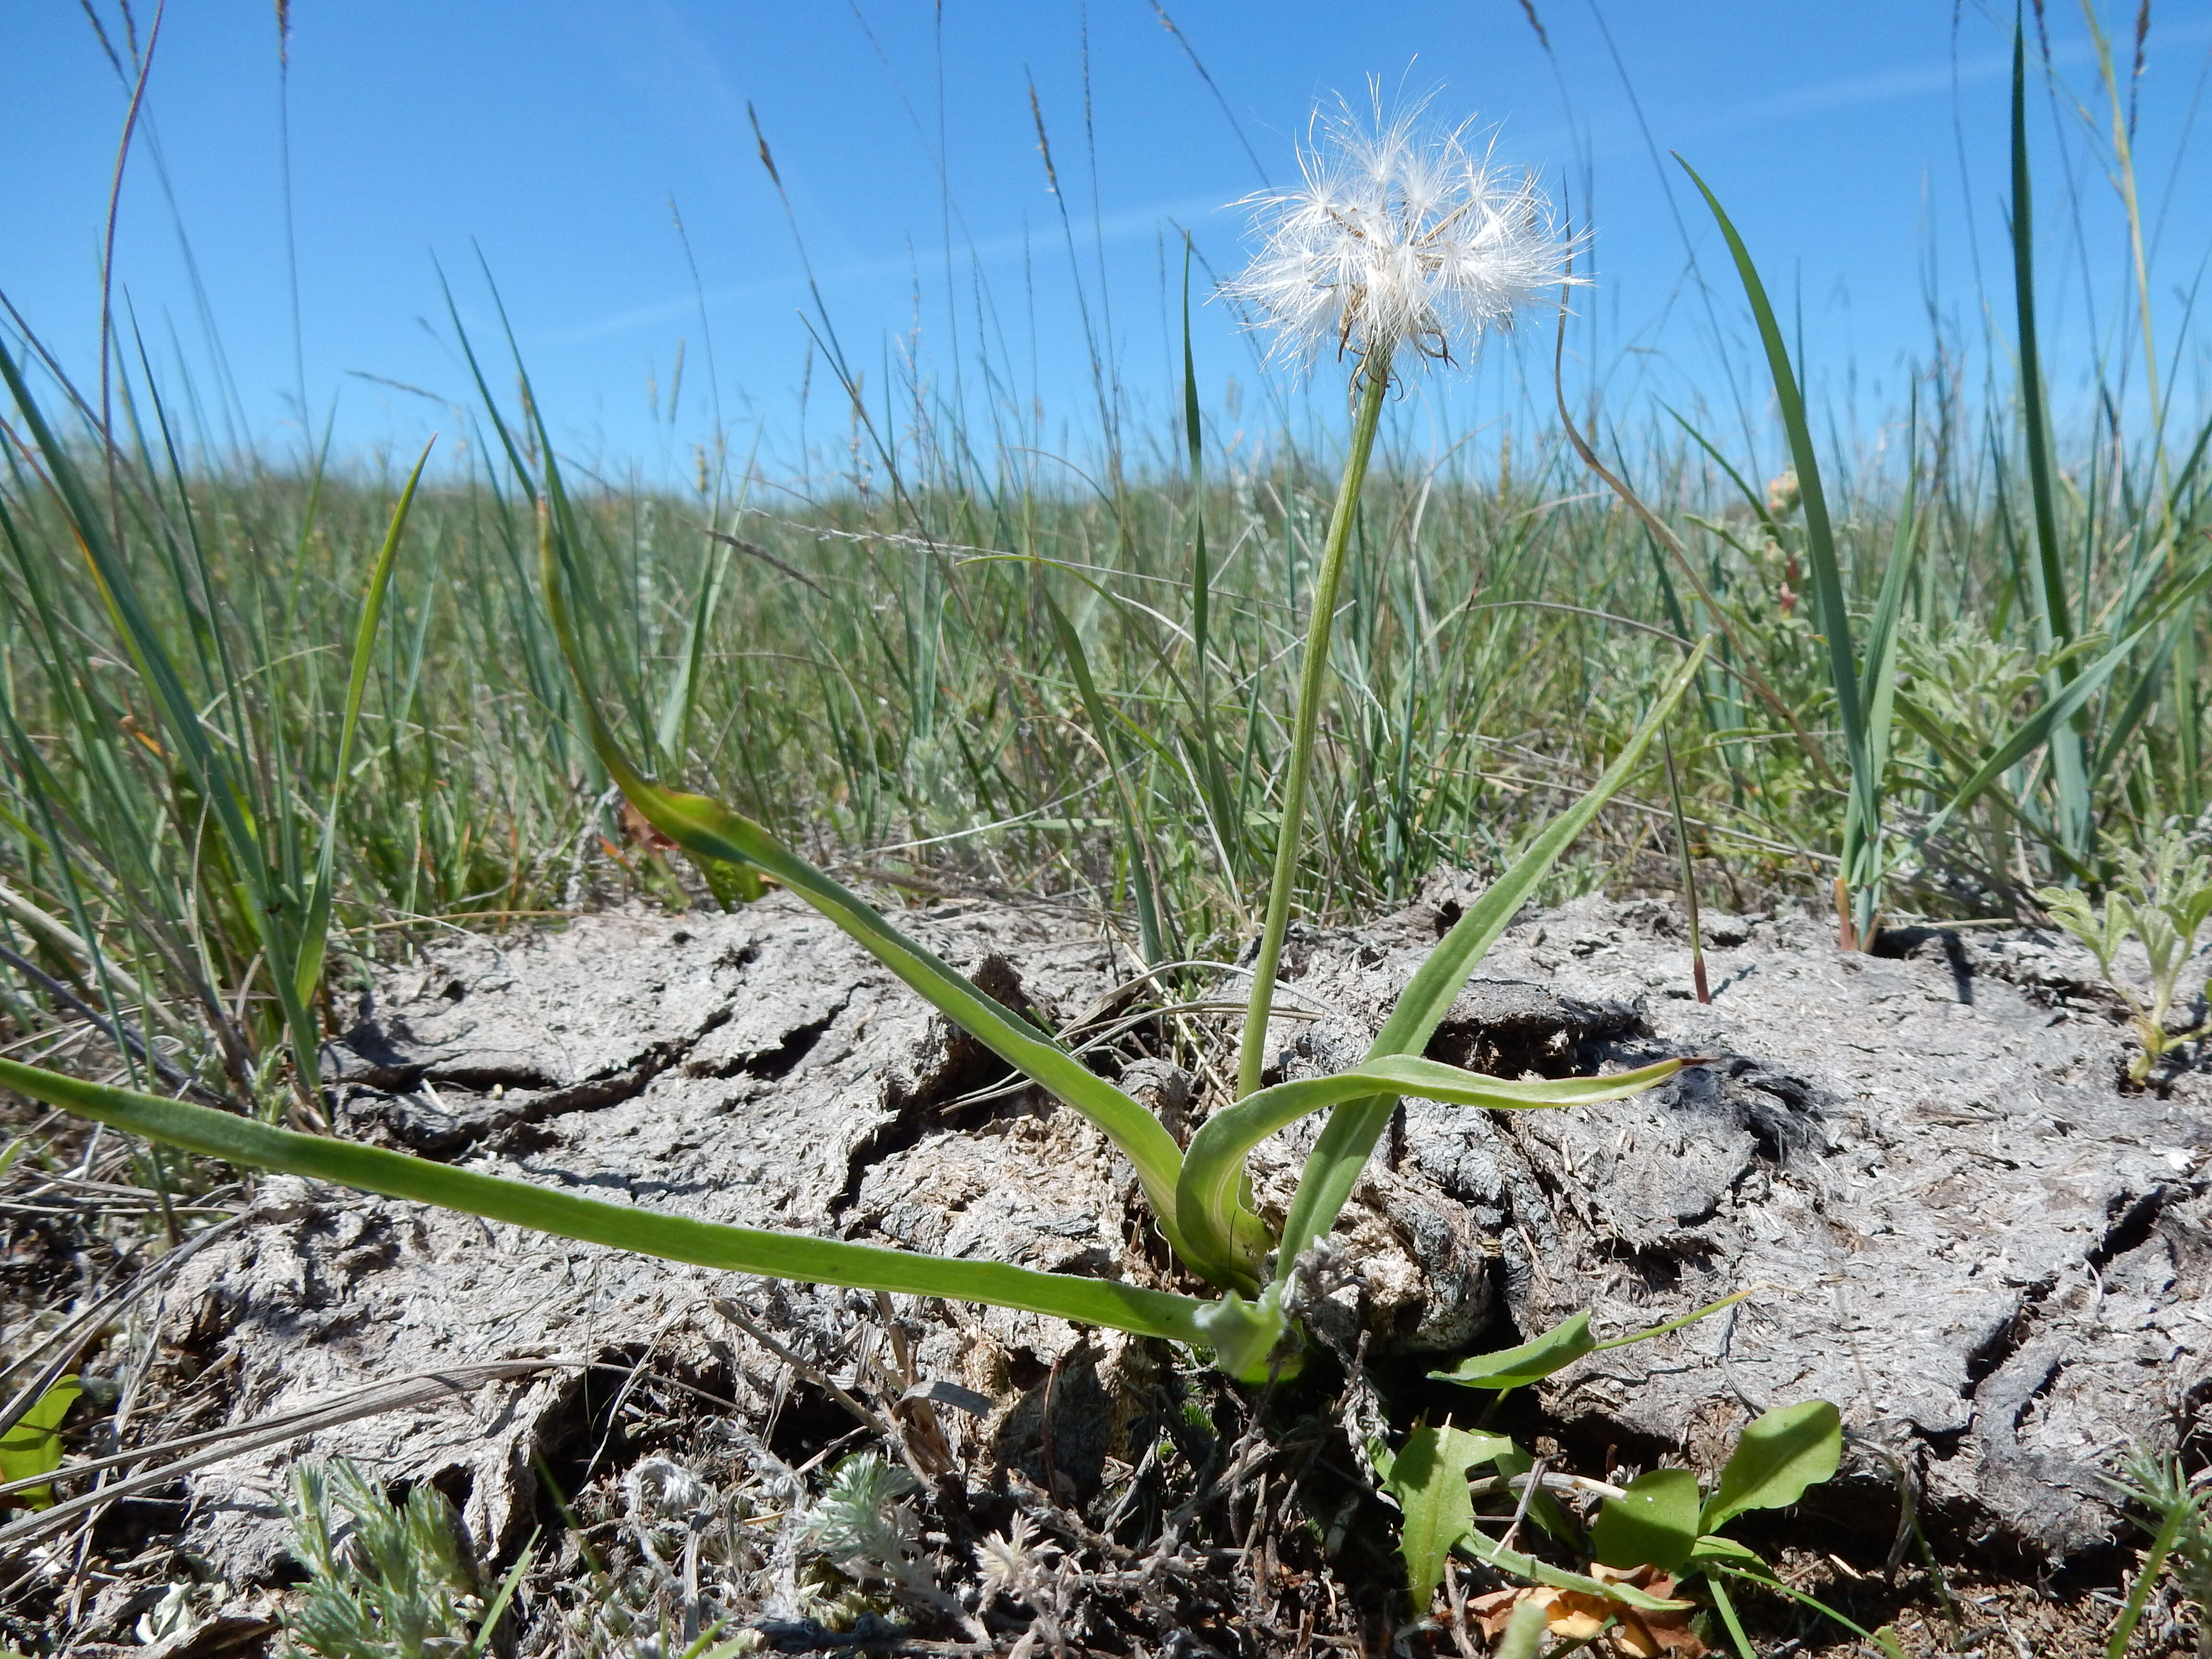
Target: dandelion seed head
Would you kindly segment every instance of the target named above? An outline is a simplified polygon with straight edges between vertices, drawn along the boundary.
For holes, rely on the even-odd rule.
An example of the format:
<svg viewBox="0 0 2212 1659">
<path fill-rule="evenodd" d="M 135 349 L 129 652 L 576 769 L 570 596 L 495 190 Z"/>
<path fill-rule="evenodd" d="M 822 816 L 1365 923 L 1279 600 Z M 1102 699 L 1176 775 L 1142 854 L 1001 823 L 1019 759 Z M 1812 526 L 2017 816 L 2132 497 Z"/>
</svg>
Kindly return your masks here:
<svg viewBox="0 0 2212 1659">
<path fill-rule="evenodd" d="M 1308 142 L 1299 149 L 1303 181 L 1295 189 L 1248 197 L 1261 245 L 1249 264 L 1223 292 L 1252 307 L 1255 325 L 1273 331 L 1273 357 L 1304 367 L 1325 352 L 1409 351 L 1420 359 L 1469 359 L 1487 332 L 1510 328 L 1515 313 L 1577 281 L 1566 270 L 1576 240 L 1563 234 L 1535 175 L 1504 167 L 1470 141 L 1471 122 L 1442 129 L 1427 121 L 1425 98 L 1388 116 L 1376 92 L 1368 117 L 1343 100 L 1316 111 Z"/>
</svg>

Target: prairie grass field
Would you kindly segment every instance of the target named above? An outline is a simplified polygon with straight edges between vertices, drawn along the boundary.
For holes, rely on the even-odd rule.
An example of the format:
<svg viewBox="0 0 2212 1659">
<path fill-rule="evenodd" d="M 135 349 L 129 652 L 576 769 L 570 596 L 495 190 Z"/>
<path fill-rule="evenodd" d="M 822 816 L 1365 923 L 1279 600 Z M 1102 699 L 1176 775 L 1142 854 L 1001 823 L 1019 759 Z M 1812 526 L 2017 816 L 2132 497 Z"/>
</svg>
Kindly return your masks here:
<svg viewBox="0 0 2212 1659">
<path fill-rule="evenodd" d="M 1109 489 L 1051 489 L 1018 453 L 954 474 L 816 479 L 803 506 L 738 472 L 706 469 L 692 492 L 571 484 L 594 596 L 587 633 L 619 719 L 671 776 L 729 800 L 839 867 L 915 896 L 986 890 L 1070 900 L 1174 953 L 1232 953 L 1257 925 L 1307 583 L 1334 486 L 1333 457 L 1288 452 L 1246 471 L 1130 465 Z M 1678 558 L 1557 439 L 1486 476 L 1386 453 L 1363 504 L 1340 610 L 1299 911 L 1327 922 L 1401 902 L 1437 865 L 1491 868 L 1605 765 L 1690 636 L 1712 632 L 1716 647 L 1673 745 L 1705 902 L 1754 909 L 1786 896 L 1826 902 L 1838 866 L 1846 772 L 1797 515 L 1686 424 L 1627 410 L 1610 463 L 1681 538 Z M 2041 883 L 2106 877 L 2118 854 L 2205 806 L 2200 604 L 2160 608 L 2212 563 L 2203 434 L 2151 444 L 2110 429 L 2053 456 L 2057 567 L 2072 635 L 2050 632 L 2018 412 L 2002 400 L 1979 413 L 1938 365 L 1917 410 L 1830 483 L 1846 601 L 1863 622 L 1893 561 L 1910 557 L 1896 627 L 1897 735 L 1883 770 L 1896 850 L 1889 913 L 1961 919 L 2018 915 Z M 639 891 L 670 902 L 716 902 L 696 874 L 625 823 L 580 736 L 537 591 L 532 453 L 502 449 L 489 409 L 468 464 L 424 483 L 409 513 L 372 642 L 336 819 L 331 961 L 386 955 L 442 927 L 516 925 Z M 18 978 L 5 989 L 19 1044 L 66 1042 L 115 1018 L 187 1068 L 258 1063 L 283 1027 L 231 845 L 175 740 L 46 463 L 16 422 L 3 504 L 8 774 L 0 841 L 9 949 L 76 1000 Z M 392 474 L 197 464 L 179 411 L 136 387 L 104 457 L 88 410 L 56 400 L 48 419 L 136 607 L 177 673 L 244 803 L 272 890 L 307 888 L 333 793 L 356 634 L 402 480 Z M 1555 891 L 1679 888 L 1681 865 L 1663 770 L 1651 768 L 1553 879 Z M 2062 672 L 2126 644 L 2073 726 L 2085 770 L 2063 779 L 2046 742 L 2003 769 L 1927 842 L 1915 836 L 2036 708 Z M 942 434 L 905 432 L 885 453 L 958 453 Z M 2093 833 L 2067 838 L 2077 795 Z"/>
</svg>

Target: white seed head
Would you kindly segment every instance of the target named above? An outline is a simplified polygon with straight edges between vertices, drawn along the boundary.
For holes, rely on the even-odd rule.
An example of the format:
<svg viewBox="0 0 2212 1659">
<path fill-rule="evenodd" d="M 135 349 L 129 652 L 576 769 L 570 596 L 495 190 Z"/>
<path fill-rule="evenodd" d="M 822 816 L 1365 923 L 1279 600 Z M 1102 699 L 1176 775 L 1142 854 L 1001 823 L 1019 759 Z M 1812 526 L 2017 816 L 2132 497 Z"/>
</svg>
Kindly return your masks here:
<svg viewBox="0 0 2212 1659">
<path fill-rule="evenodd" d="M 1486 331 L 1510 328 L 1516 312 L 1577 281 L 1565 268 L 1575 240 L 1564 234 L 1534 175 L 1498 167 L 1488 149 L 1470 143 L 1471 122 L 1444 129 L 1427 122 L 1425 98 L 1388 117 L 1376 92 L 1369 118 L 1342 99 L 1317 111 L 1299 155 L 1304 182 L 1295 189 L 1248 197 L 1262 245 L 1247 269 L 1223 291 L 1253 307 L 1255 324 L 1274 331 L 1273 357 L 1304 366 L 1325 350 L 1364 355 L 1384 348 L 1442 361 L 1471 357 Z"/>
</svg>

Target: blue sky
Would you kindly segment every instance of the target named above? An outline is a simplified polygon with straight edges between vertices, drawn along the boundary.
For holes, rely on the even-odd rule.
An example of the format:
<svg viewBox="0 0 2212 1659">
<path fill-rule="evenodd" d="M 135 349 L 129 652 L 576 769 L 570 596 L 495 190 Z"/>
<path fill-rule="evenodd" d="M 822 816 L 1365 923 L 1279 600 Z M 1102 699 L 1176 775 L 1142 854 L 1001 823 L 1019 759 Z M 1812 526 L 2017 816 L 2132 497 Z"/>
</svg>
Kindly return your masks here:
<svg viewBox="0 0 2212 1659">
<path fill-rule="evenodd" d="M 810 265 L 836 333 L 878 406 L 919 372 L 933 395 L 1044 418 L 1013 441 L 1086 454 L 1100 419 L 1090 364 L 1095 340 L 1141 434 L 1156 429 L 1172 382 L 1182 230 L 1214 271 L 1238 263 L 1244 193 L 1294 175 L 1293 145 L 1316 99 L 1339 88 L 1436 89 L 1438 111 L 1498 123 L 1500 155 L 1540 169 L 1595 228 L 1594 274 L 1573 348 L 1618 419 L 1636 419 L 1653 392 L 1729 410 L 1746 330 L 1716 235 L 1665 153 L 1679 149 L 1720 192 L 1802 331 L 1814 385 L 1859 429 L 1903 398 L 1905 364 L 1929 349 L 1929 305 L 1978 342 L 1984 276 L 2008 325 L 2002 222 L 2010 14 L 1947 0 L 1396 0 L 1391 3 L 1170 0 L 1171 32 L 1151 0 L 296 0 L 288 82 L 300 345 L 295 364 L 276 31 L 267 0 L 170 0 L 122 197 L 115 278 L 164 374 L 185 362 L 213 432 L 242 431 L 278 453 L 301 442 L 299 402 L 353 454 L 411 447 L 470 398 L 440 287 L 441 266 L 479 339 L 497 326 L 489 273 L 562 442 L 610 471 L 680 472 L 714 421 L 787 467 L 805 444 L 834 459 L 848 406 L 809 348 Z M 75 373 L 90 374 L 108 183 L 128 94 L 74 0 L 20 0 L 0 9 L 0 58 L 15 67 L 0 135 L 0 289 Z M 2212 0 L 2154 5 L 2137 142 L 2166 343 L 2212 241 L 2212 139 L 2195 119 L 2212 44 Z M 2061 396 L 2129 313 L 2119 218 L 2081 120 L 2039 82 L 2034 120 L 2045 284 Z M 1283 415 L 1328 421 L 1341 400 L 1262 374 L 1221 305 L 1198 313 L 1201 378 L 1224 443 L 1255 444 Z M 1428 384 L 1400 415 L 1419 442 L 1445 448 L 1497 415 L 1527 411 L 1519 371 L 1548 362 L 1541 329 L 1459 382 Z M 2079 7 L 2052 0 L 2050 38 L 2064 85 L 2102 112 Z M 775 152 L 792 220 L 757 158 L 749 105 Z M 1062 191 L 1047 191 L 1031 88 Z M 2136 8 L 2107 5 L 2124 59 Z M 678 343 L 686 355 L 681 402 L 667 410 Z"/>
</svg>

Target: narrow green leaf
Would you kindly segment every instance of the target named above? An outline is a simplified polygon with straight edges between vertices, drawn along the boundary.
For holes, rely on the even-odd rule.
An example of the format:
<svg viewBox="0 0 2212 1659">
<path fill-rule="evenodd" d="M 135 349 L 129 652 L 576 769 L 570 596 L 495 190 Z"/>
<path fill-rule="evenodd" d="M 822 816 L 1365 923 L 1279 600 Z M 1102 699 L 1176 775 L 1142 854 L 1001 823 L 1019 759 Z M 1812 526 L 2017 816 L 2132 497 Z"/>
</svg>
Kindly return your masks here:
<svg viewBox="0 0 2212 1659">
<path fill-rule="evenodd" d="M 1717 1610 L 1739 1659 L 1759 1659 L 1747 1633 L 1722 1579 L 1716 1576 L 1709 1581 L 1708 1588 Z"/>
<path fill-rule="evenodd" d="M 295 996 L 301 1005 L 312 1004 L 319 986 L 327 948 L 340 810 L 347 787 L 360 715 L 381 615 L 405 523 L 434 439 L 428 441 L 408 478 L 389 521 L 387 532 L 374 567 L 356 632 L 337 757 L 321 832 L 316 868 L 301 923 L 299 958 L 295 969 Z"/>
<path fill-rule="evenodd" d="M 1182 280 L 1183 410 L 1192 514 L 1191 619 L 1192 667 L 1187 684 L 1198 740 L 1200 783 L 1230 881 L 1238 878 L 1243 840 L 1237 827 L 1235 808 L 1214 728 L 1211 673 L 1211 561 L 1206 534 L 1201 419 L 1192 338 L 1190 305 L 1191 240 L 1186 233 Z"/>
<path fill-rule="evenodd" d="M 1773 1577 L 1763 1565 L 1759 1572 L 1744 1571 L 1725 1563 L 1716 1563 L 1707 1584 L 1718 1606 L 1728 1606 L 1723 1577 L 1734 1578 L 1757 1584 L 1764 1590 L 1798 1602 L 1876 1646 L 1893 1659 L 1905 1659 L 1893 1627 L 1886 1626 L 1872 1632 L 1833 1607 Z M 1748 1659 L 1757 1659 L 1747 1644 L 1742 1650 Z"/>
<path fill-rule="evenodd" d="M 2024 30 L 2016 17 L 2011 91 L 2011 210 L 2009 228 L 2014 265 L 2023 442 L 2027 450 L 2036 538 L 2035 591 L 2039 647 L 2045 651 L 2071 641 L 2076 635 L 2057 529 L 2049 422 L 2039 360 L 2034 282 L 2032 186 L 2027 129 Z M 2087 857 L 2094 834 L 2083 741 L 2068 716 L 2049 731 L 2059 841 L 2076 860 Z M 2063 659 L 2053 670 L 2045 692 L 2055 701 L 2075 671 Z"/>
<path fill-rule="evenodd" d="M 733 550 L 726 544 L 715 543 L 688 621 L 678 671 L 667 686 L 655 731 L 655 746 L 661 765 L 682 765 L 687 756 L 706 647 Z"/>
<path fill-rule="evenodd" d="M 594 1200 L 333 1138 L 284 1130 L 220 1111 L 88 1081 L 0 1059 L 0 1084 L 80 1116 L 212 1158 L 318 1179 L 579 1240 L 731 1272 L 1003 1306 L 1201 1346 L 1198 1317 L 1210 1304 L 1197 1299 L 1119 1283 L 708 1222 Z"/>
<path fill-rule="evenodd" d="M 1686 1062 L 1676 1058 L 1613 1076 L 1506 1082 L 1416 1056 L 1386 1054 L 1341 1073 L 1273 1085 L 1217 1111 L 1197 1132 L 1185 1153 L 1177 1187 L 1176 1218 L 1193 1247 L 1216 1260 L 1256 1265 L 1249 1246 L 1260 1235 L 1258 1224 L 1241 1203 L 1239 1190 L 1246 1157 L 1262 1139 L 1315 1112 L 1389 1090 L 1391 1094 L 1495 1109 L 1525 1109 L 1589 1105 L 1626 1097 L 1675 1075 Z"/>
<path fill-rule="evenodd" d="M 1662 687 L 1651 708 L 1620 752 L 1591 789 L 1536 837 L 1511 867 L 1465 912 L 1413 975 L 1369 1053 L 1372 1059 L 1420 1053 L 1481 959 L 1576 836 L 1632 776 L 1660 727 L 1671 715 L 1705 659 L 1705 641 L 1701 639 Z M 1278 1259 L 1278 1276 L 1289 1272 L 1305 1247 L 1333 1226 L 1395 1106 L 1393 1094 L 1337 1107 L 1306 1162 L 1285 1227 Z"/>
<path fill-rule="evenodd" d="M 199 709 L 99 509 L 80 474 L 71 452 L 48 424 L 12 356 L 0 344 L 0 372 L 39 450 L 100 592 L 137 672 L 152 692 L 172 742 L 210 810 L 246 891 L 246 909 L 263 951 L 270 984 L 283 1013 L 301 1089 L 313 1089 L 317 1074 L 319 1031 L 310 1011 L 297 994 L 298 900 L 285 893 L 274 854 L 253 815 L 248 796 L 211 743 Z"/>
<path fill-rule="evenodd" d="M 1758 326 L 1798 478 L 1805 523 L 1807 555 L 1820 623 L 1826 641 L 1829 672 L 1847 750 L 1855 757 L 1863 753 L 1864 724 L 1858 679 L 1834 539 L 1819 465 L 1795 371 L 1765 290 L 1747 249 L 1717 198 L 1693 168 L 1678 157 L 1715 216 L 1730 251 Z M 1854 787 L 1863 787 L 1854 766 Z"/>
<path fill-rule="evenodd" d="M 1127 775 L 1127 763 L 1118 735 L 1118 724 L 1111 718 L 1097 690 L 1082 639 L 1042 580 L 1034 580 L 1034 592 L 1047 614 L 1064 660 L 1074 681 L 1108 767 L 1110 786 L 1119 810 L 1138 915 L 1140 951 L 1150 968 L 1172 959 L 1151 862 L 1152 830 Z"/>
<path fill-rule="evenodd" d="M 1701 1518 L 1700 1531 L 1713 1533 L 1735 1516 L 1751 1510 L 1783 1508 L 1797 1502 L 1807 1488 L 1832 1477 L 1839 1464 L 1842 1443 L 1840 1416 L 1833 1404 L 1814 1401 L 1769 1411 L 1747 1426 Z"/>
<path fill-rule="evenodd" d="M 1662 399 L 1656 401 L 1718 467 L 1744 498 L 1752 514 L 1764 529 L 1779 543 L 1782 538 L 1781 529 L 1764 498 L 1724 455 L 1698 428 Z"/>
<path fill-rule="evenodd" d="M 1627 1569 L 1648 1564 L 1670 1574 L 1676 1573 L 1690 1558 L 1698 1542 L 1700 1494 L 1695 1474 L 1685 1469 L 1661 1468 L 1647 1473 L 1628 1485 L 1622 1498 L 1605 1499 L 1590 1531 L 1595 1559 L 1611 1567 Z"/>
<path fill-rule="evenodd" d="M 475 1639 L 469 1650 L 468 1659 L 480 1659 L 489 1648 L 502 1617 L 534 1561 L 535 1547 L 542 1528 L 533 1531 L 513 1568 L 504 1576 L 490 1602 L 486 1606 Z"/>
</svg>

